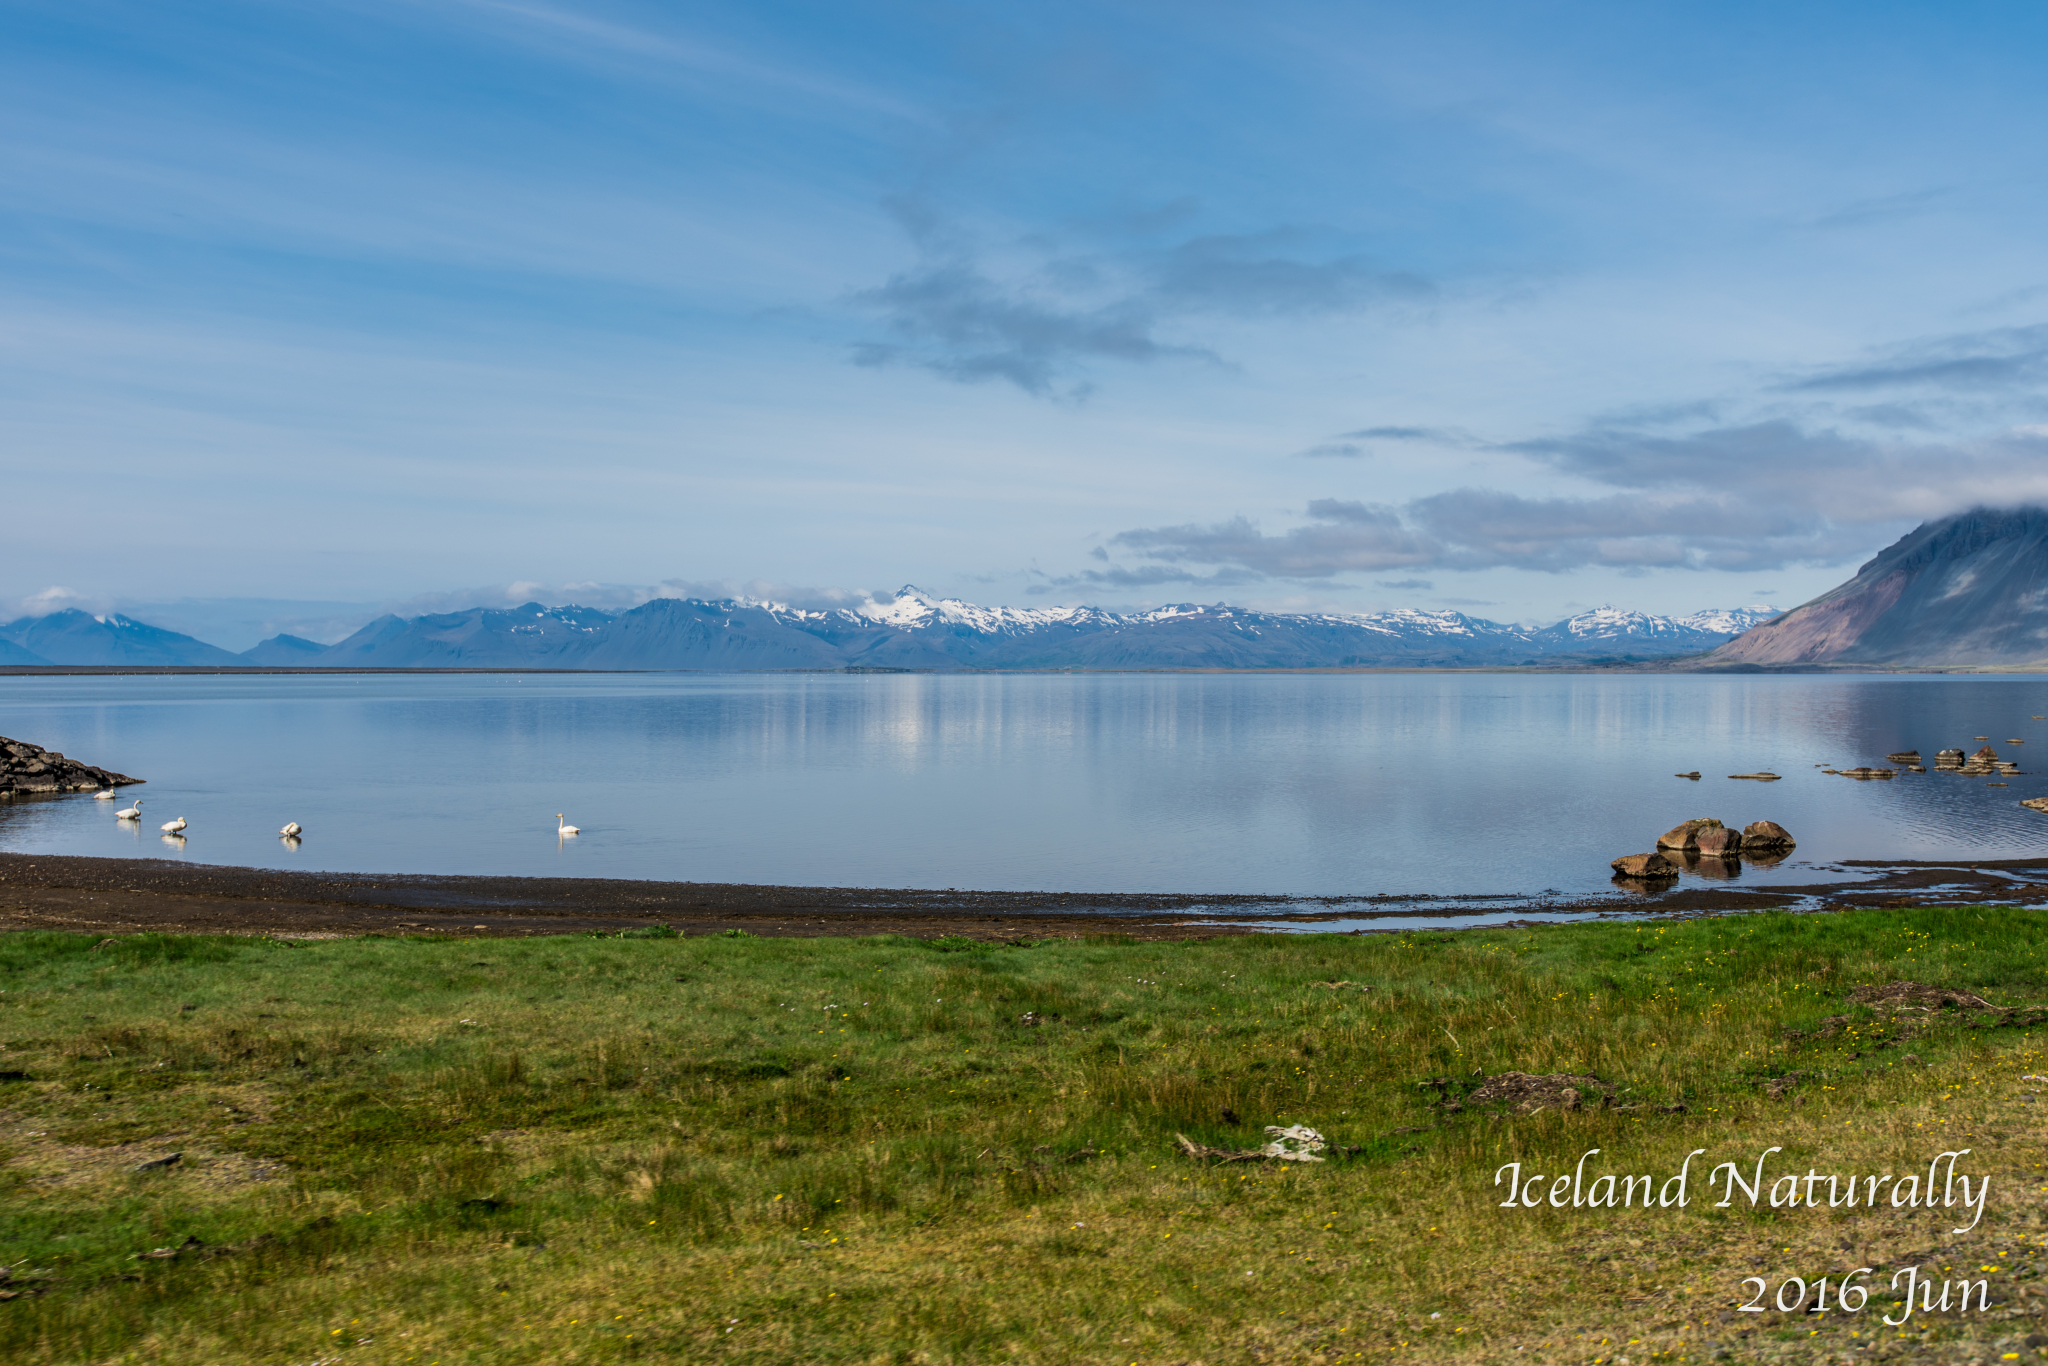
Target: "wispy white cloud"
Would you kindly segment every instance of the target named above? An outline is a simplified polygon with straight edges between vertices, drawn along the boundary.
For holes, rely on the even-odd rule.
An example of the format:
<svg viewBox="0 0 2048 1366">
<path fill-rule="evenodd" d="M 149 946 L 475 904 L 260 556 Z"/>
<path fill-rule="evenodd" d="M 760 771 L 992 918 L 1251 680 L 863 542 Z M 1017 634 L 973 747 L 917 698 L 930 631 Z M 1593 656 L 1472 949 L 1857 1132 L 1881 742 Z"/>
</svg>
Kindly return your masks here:
<svg viewBox="0 0 2048 1366">
<path fill-rule="evenodd" d="M 749 55 L 687 33 L 634 25 L 532 0 L 401 0 L 409 7 L 448 12 L 465 12 L 496 21 L 499 32 L 522 38 L 538 51 L 562 56 L 580 49 L 601 52 L 760 89 L 779 97 L 794 96 L 920 122 L 929 121 L 930 112 L 885 90 L 821 71 Z"/>
</svg>

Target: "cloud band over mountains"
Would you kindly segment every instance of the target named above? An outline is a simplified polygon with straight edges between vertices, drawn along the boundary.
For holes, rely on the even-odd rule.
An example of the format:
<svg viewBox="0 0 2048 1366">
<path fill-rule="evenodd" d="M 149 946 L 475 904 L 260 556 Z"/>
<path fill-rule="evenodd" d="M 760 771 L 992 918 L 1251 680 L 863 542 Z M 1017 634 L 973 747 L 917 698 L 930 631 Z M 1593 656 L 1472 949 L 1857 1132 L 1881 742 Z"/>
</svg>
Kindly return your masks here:
<svg viewBox="0 0 2048 1366">
<path fill-rule="evenodd" d="M 1534 496 L 1486 488 L 1459 487 L 1393 505 L 1332 498 L 1309 500 L 1302 525 L 1271 533 L 1243 515 L 1212 523 L 1129 529 L 1108 538 L 1108 545 L 1148 563 L 1088 571 L 1069 580 L 1109 585 L 1272 578 L 1319 580 L 1350 572 L 1511 569 L 1558 573 L 1595 565 L 1631 571 L 1679 569 L 1761 572 L 1794 565 L 1836 564 L 1871 551 L 1873 539 L 1896 535 L 1911 524 L 1977 505 L 2007 505 L 2048 500 L 2048 431 L 2020 426 L 1971 440 L 1911 442 L 1776 418 L 1671 432 L 1624 422 L 1595 423 L 1571 435 L 1502 444 L 1491 449 L 1524 457 L 1548 473 L 1612 490 L 1578 495 Z M 1981 383 L 1982 370 L 1963 368 L 1947 372 L 1957 383 Z M 1915 368 L 1912 383 L 1928 383 L 1928 371 Z"/>
</svg>

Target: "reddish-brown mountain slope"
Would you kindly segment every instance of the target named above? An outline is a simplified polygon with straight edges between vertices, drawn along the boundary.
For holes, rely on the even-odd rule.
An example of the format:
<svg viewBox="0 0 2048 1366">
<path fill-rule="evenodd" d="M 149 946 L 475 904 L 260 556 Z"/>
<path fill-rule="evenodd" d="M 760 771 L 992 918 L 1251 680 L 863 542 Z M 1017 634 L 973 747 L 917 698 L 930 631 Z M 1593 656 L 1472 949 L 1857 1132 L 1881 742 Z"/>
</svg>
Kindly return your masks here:
<svg viewBox="0 0 2048 1366">
<path fill-rule="evenodd" d="M 1919 527 L 1863 566 L 1852 580 L 1718 648 L 1707 660 L 1716 664 L 1866 663 L 1903 665 L 2012 664 L 2048 661 L 2048 508 L 2025 507 L 2013 509 L 1977 509 Z"/>
</svg>

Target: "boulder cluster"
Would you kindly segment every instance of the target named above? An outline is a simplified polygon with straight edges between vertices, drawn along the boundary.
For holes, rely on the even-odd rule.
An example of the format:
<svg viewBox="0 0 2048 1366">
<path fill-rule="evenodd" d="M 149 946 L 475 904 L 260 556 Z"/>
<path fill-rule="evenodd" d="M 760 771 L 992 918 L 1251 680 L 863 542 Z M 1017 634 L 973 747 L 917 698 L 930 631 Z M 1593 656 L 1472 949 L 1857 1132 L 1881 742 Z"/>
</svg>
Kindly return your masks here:
<svg viewBox="0 0 2048 1366">
<path fill-rule="evenodd" d="M 1936 756 L 1935 771 L 1971 776 L 1997 776 L 2018 775 L 2020 771 L 2016 760 L 2003 759 L 1987 744 L 1966 758 L 1960 747 L 1941 750 Z"/>
<path fill-rule="evenodd" d="M 1686 821 L 1658 838 L 1656 852 L 1625 856 L 1610 864 L 1618 878 L 1646 881 L 1674 878 L 1687 867 L 1727 877 L 1739 869 L 1740 856 L 1774 860 L 1795 847 L 1795 841 L 1783 827 L 1769 820 L 1755 821 L 1739 831 L 1714 818 L 1700 818 Z"/>
<path fill-rule="evenodd" d="M 1936 753 L 1934 772 L 1984 777 L 2021 775 L 2017 760 L 2002 759 L 1988 744 L 1966 757 L 1962 748 L 1947 748 Z M 1895 767 L 1881 768 L 1866 766 L 1848 769 L 1824 768 L 1826 773 L 1862 780 L 1892 778 L 1900 771 L 1923 773 L 1927 771 L 1918 750 L 1906 750 L 1889 754 L 1886 761 Z"/>
<path fill-rule="evenodd" d="M 104 790 L 144 781 L 71 760 L 62 755 L 25 742 L 0 737 L 0 798 L 31 794 L 47 794 Z"/>
</svg>

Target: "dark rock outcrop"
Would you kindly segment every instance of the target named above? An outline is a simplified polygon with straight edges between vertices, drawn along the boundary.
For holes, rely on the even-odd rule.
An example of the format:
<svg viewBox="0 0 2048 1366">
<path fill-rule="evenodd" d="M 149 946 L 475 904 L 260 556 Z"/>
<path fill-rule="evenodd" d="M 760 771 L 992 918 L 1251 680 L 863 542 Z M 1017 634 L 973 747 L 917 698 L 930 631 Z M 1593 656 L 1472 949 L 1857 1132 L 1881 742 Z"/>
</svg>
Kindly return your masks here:
<svg viewBox="0 0 2048 1366">
<path fill-rule="evenodd" d="M 1789 850 L 1796 846 L 1792 836 L 1780 825 L 1772 821 L 1762 820 L 1751 823 L 1745 827 L 1742 834 L 1743 845 L 1746 852 Z"/>
<path fill-rule="evenodd" d="M 0 737 L 0 796 L 94 791 L 135 784 L 144 781 L 77 762 L 32 744 Z"/>
</svg>

